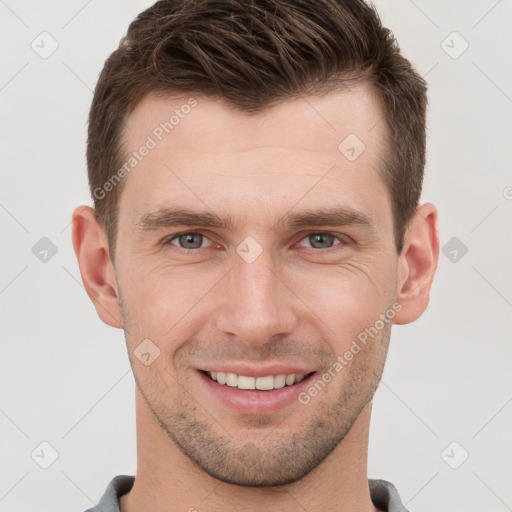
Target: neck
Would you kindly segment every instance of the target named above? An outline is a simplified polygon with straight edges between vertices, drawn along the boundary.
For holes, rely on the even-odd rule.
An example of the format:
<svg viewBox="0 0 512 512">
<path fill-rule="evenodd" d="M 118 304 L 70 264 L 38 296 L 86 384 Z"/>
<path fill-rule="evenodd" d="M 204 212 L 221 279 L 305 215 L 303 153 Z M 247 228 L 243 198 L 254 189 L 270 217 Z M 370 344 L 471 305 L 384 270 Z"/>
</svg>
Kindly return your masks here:
<svg viewBox="0 0 512 512">
<path fill-rule="evenodd" d="M 137 449 L 138 459 L 135 480 L 132 490 L 120 499 L 121 512 L 141 512 L 148 510 L 159 512 L 188 511 L 192 512 L 233 510 L 278 512 L 291 512 L 301 508 L 310 512 L 329 510 L 340 512 L 379 512 L 370 499 L 367 475 L 367 455 L 371 402 L 365 407 L 344 439 L 323 462 L 307 475 L 298 481 L 282 486 L 259 488 L 243 487 L 222 482 L 212 477 L 199 468 L 179 450 L 158 423 L 137 390 L 136 402 L 137 410 Z"/>
</svg>

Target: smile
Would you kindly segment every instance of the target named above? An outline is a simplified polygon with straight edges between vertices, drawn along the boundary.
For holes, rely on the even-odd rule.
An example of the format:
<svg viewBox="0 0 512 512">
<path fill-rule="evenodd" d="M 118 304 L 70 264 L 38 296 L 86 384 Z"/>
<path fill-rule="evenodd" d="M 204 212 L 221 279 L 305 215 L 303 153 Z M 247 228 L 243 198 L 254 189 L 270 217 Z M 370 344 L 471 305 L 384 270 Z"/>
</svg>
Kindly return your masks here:
<svg viewBox="0 0 512 512">
<path fill-rule="evenodd" d="M 295 374 L 280 374 L 255 377 L 214 371 L 205 372 L 213 380 L 222 385 L 233 387 L 243 390 L 258 390 L 267 391 L 282 388 L 286 386 L 291 386 L 302 381 L 305 377 L 305 373 Z"/>
<path fill-rule="evenodd" d="M 267 415 L 276 413 L 285 408 L 298 403 L 298 395 L 307 388 L 318 372 L 298 366 L 291 366 L 279 363 L 269 364 L 264 367 L 256 367 L 245 364 L 213 364 L 208 368 L 198 369 L 199 383 L 203 391 L 209 398 L 211 405 L 215 407 L 219 405 L 241 414 L 250 415 Z"/>
</svg>

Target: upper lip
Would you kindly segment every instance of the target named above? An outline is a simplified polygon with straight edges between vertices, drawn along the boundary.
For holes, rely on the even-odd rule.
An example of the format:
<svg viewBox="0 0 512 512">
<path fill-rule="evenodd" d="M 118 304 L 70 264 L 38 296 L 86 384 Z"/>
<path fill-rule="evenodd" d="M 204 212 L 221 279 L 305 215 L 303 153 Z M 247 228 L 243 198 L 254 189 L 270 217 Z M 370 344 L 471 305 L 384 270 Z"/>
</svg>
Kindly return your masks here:
<svg viewBox="0 0 512 512">
<path fill-rule="evenodd" d="M 304 374 L 306 375 L 315 370 L 308 369 L 303 367 L 293 366 L 282 364 L 275 364 L 267 365 L 263 367 L 261 366 L 242 364 L 228 364 L 224 363 L 214 364 L 211 363 L 198 369 L 208 372 L 215 371 L 215 372 L 230 373 L 251 377 L 259 377 L 283 374 L 287 375 L 294 374 Z"/>
</svg>

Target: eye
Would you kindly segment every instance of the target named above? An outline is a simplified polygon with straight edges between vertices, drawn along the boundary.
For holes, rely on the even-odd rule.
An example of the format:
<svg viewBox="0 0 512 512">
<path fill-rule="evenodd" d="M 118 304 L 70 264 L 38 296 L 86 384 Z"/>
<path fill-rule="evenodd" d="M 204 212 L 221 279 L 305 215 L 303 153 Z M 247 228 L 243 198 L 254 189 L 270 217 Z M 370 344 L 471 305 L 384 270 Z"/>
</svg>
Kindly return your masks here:
<svg viewBox="0 0 512 512">
<path fill-rule="evenodd" d="M 309 246 L 318 249 L 329 249 L 337 245 L 341 245 L 347 242 L 338 236 L 328 232 L 318 232 L 316 233 L 312 233 L 305 237 L 302 241 L 308 241 L 311 245 Z M 339 243 L 334 243 L 337 239 Z"/>
<path fill-rule="evenodd" d="M 192 232 L 188 232 L 186 233 L 178 234 L 169 239 L 166 243 L 170 244 L 175 245 L 183 249 L 197 249 L 202 248 L 203 241 L 208 241 L 210 242 L 208 238 L 200 233 Z M 178 243 L 174 243 L 175 240 Z"/>
</svg>

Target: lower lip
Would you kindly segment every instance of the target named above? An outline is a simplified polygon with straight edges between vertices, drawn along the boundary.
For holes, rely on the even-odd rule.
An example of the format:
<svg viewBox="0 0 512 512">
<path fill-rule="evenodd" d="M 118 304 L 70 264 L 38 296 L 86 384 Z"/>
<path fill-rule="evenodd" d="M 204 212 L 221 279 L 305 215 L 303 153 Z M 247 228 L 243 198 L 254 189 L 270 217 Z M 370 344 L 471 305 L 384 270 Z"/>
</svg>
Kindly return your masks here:
<svg viewBox="0 0 512 512">
<path fill-rule="evenodd" d="M 257 390 L 242 390 L 236 387 L 220 384 L 209 377 L 201 371 L 198 371 L 200 379 L 211 393 L 224 405 L 242 414 L 251 414 L 255 415 L 272 414 L 295 402 L 298 402 L 298 395 L 307 388 L 314 377 L 315 373 L 311 373 L 300 382 L 291 386 L 286 386 L 282 388 L 265 391 Z"/>
</svg>

